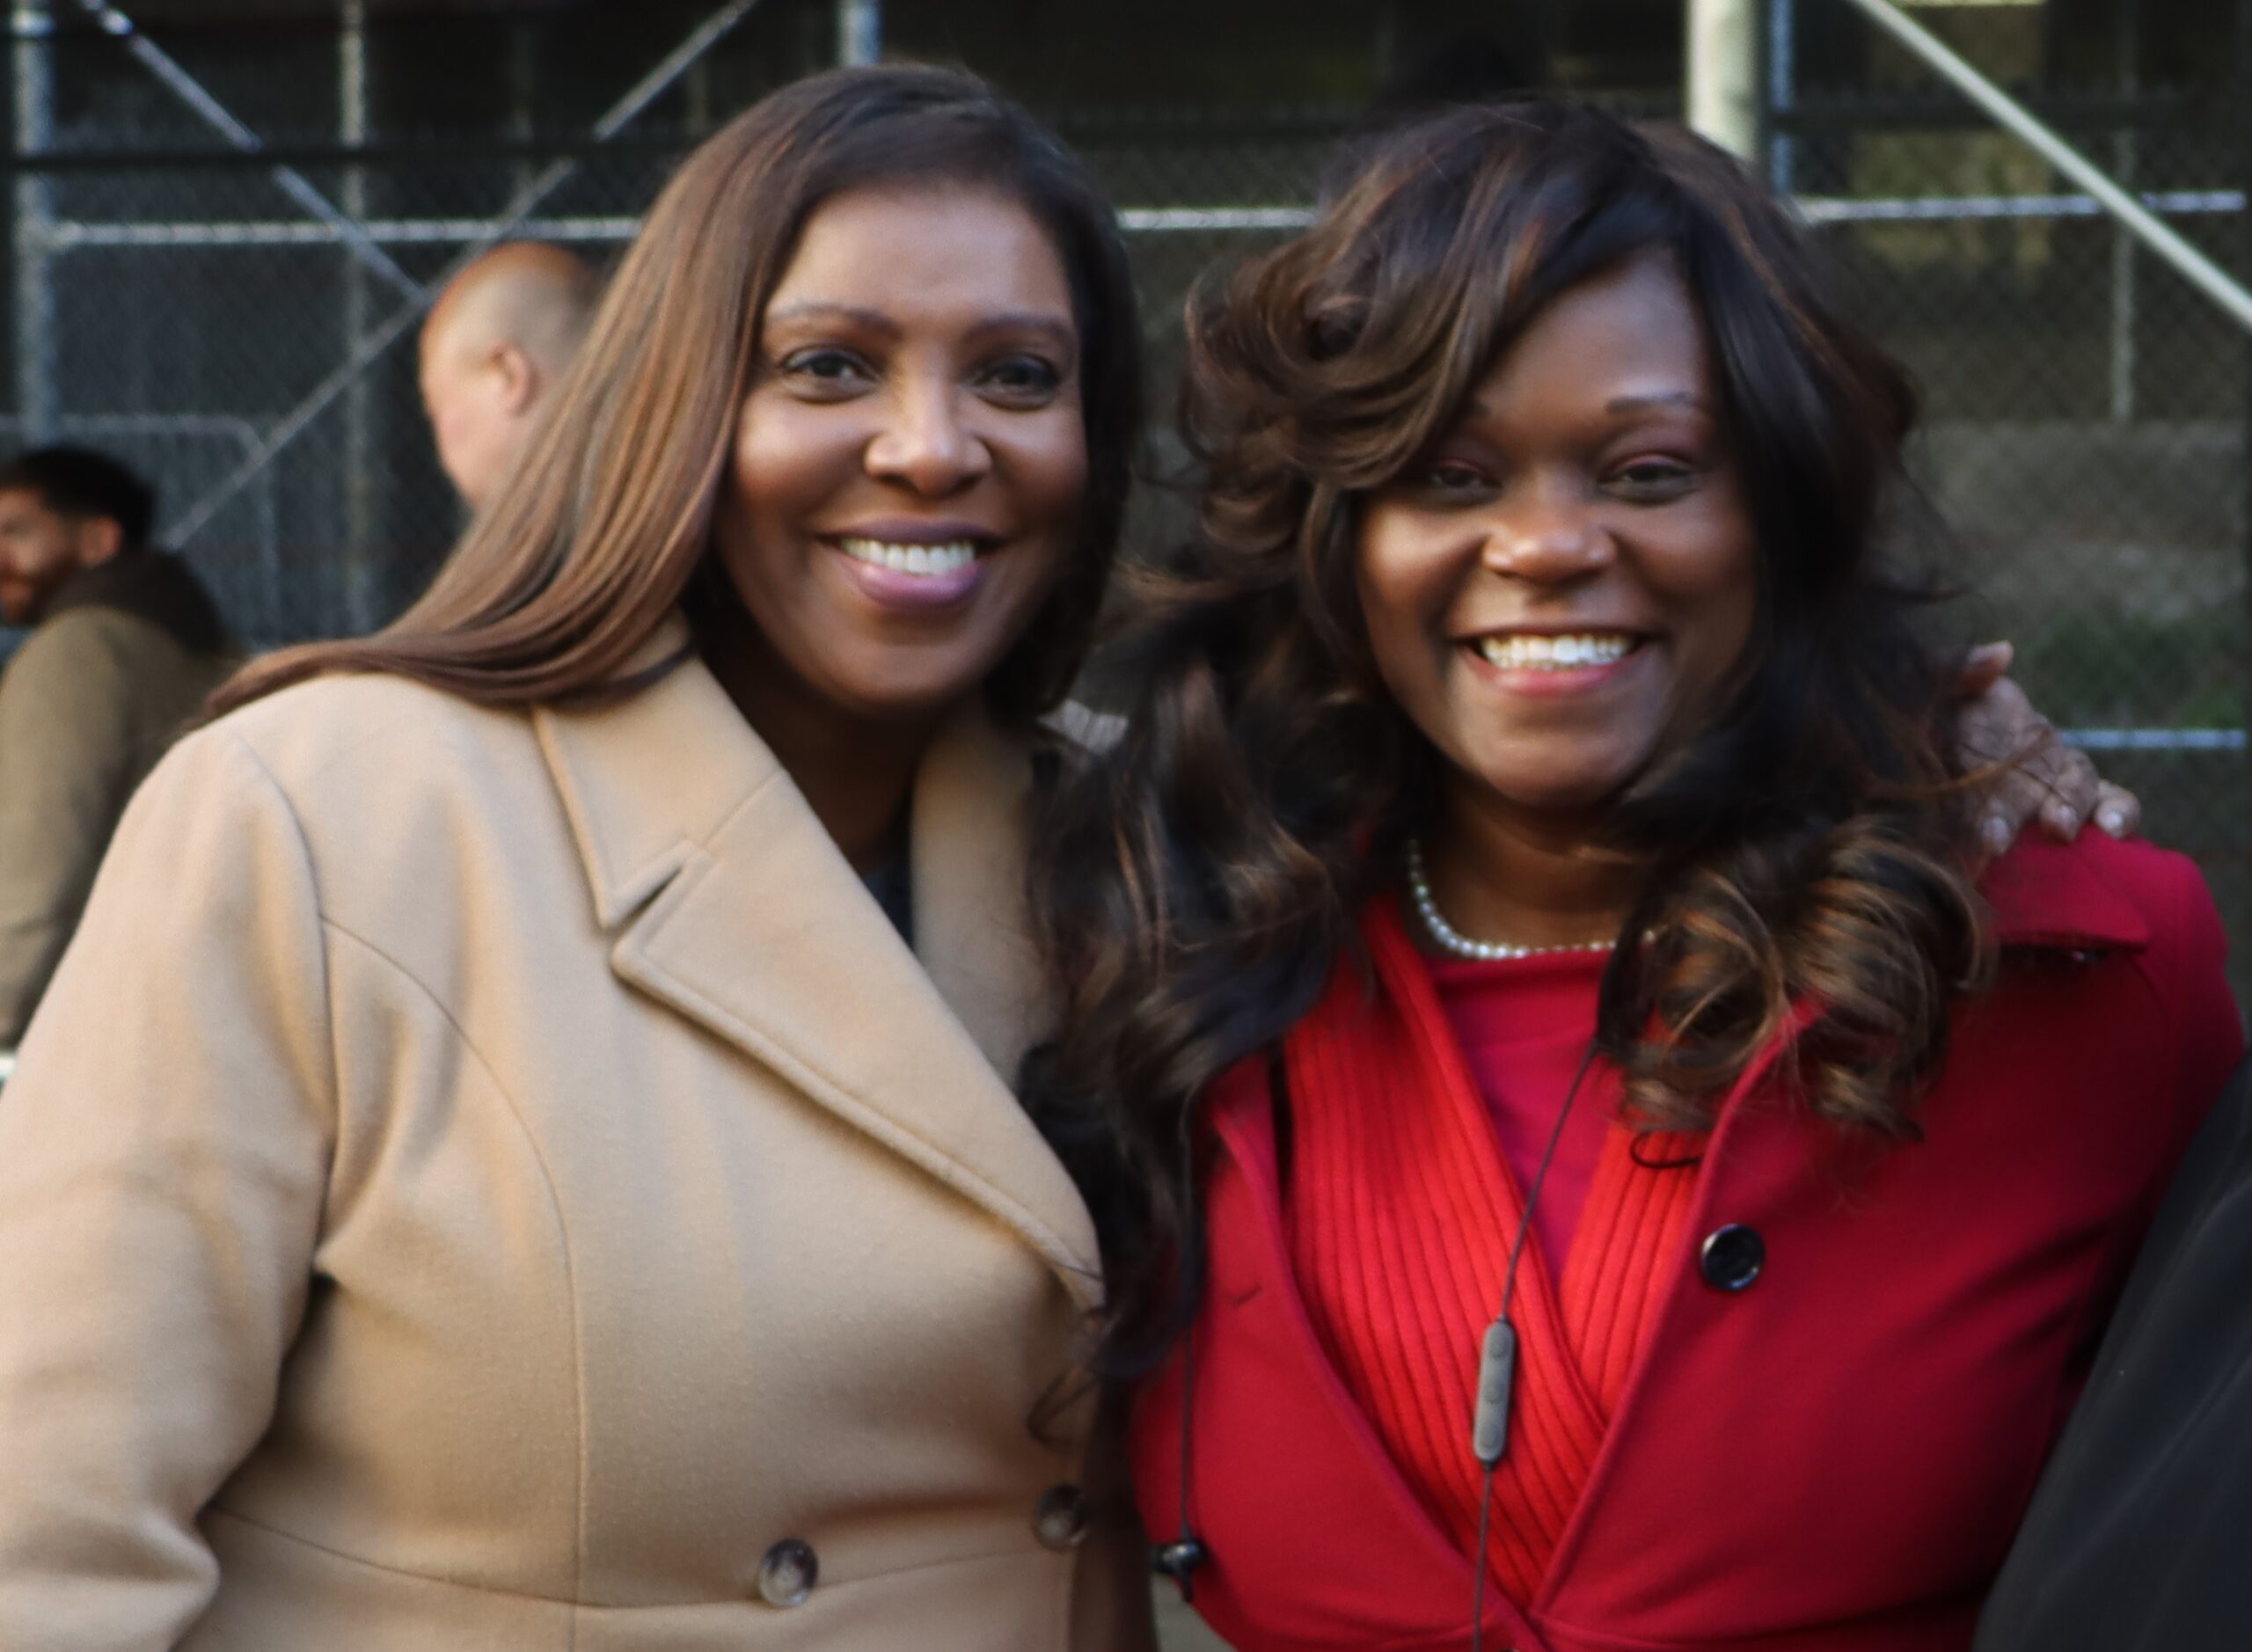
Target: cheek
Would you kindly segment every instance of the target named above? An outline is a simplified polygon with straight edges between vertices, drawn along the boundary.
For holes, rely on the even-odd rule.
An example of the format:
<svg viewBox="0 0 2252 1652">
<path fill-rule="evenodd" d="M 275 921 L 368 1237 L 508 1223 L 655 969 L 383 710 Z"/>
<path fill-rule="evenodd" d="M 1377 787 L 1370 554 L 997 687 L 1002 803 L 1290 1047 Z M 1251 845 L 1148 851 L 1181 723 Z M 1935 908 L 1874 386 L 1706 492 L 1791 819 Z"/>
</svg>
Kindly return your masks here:
<svg viewBox="0 0 2252 1652">
<path fill-rule="evenodd" d="M 1411 705 L 1437 691 L 1443 650 L 1443 622 L 1449 582 L 1444 557 L 1396 524 L 1373 514 L 1364 525 L 1355 573 L 1362 619 L 1378 671 L 1396 698 Z"/>
<path fill-rule="evenodd" d="M 479 405 L 457 395 L 435 422 L 435 441 L 442 450 L 461 457 L 473 457 L 491 444 L 490 429 L 493 420 Z"/>
<path fill-rule="evenodd" d="M 1748 526 L 1743 537 L 1732 539 L 1693 559 L 1685 574 L 1683 605 L 1693 618 L 1693 650 L 1706 676 L 1717 680 L 1731 673 L 1750 642 L 1758 607 L 1758 576 L 1755 554 L 1750 547 Z"/>
<path fill-rule="evenodd" d="M 1090 468 L 1084 424 L 1076 407 L 1054 410 L 1057 415 L 1022 432 L 1013 446 L 1010 467 L 1016 478 L 1026 528 L 1049 537 L 1067 538 L 1076 531 L 1086 505 Z"/>
<path fill-rule="evenodd" d="M 845 475 L 856 470 L 859 445 L 833 409 L 808 409 L 793 402 L 776 406 L 756 393 L 744 408 L 732 448 L 729 501 L 740 513 L 766 519 L 816 502 Z"/>
</svg>

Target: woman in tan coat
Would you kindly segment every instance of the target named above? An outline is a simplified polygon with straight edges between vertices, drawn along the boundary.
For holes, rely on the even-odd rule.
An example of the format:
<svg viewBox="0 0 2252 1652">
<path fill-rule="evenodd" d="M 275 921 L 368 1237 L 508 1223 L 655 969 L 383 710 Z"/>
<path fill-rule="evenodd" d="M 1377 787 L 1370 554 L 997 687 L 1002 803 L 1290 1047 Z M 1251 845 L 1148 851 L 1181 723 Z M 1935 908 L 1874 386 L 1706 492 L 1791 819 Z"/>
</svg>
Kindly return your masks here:
<svg viewBox="0 0 2252 1652">
<path fill-rule="evenodd" d="M 1130 1645 L 1148 1634 L 1138 1560 L 1108 1496 L 1074 1354 L 1100 1289 L 1089 1214 L 1005 1081 L 1043 1022 L 1020 917 L 1021 815 L 1038 730 L 1076 667 L 1114 546 L 1137 418 L 1135 313 L 1115 228 L 1085 175 L 1037 127 L 962 76 L 895 69 L 829 75 L 776 94 L 692 155 L 653 210 L 543 428 L 433 593 L 387 634 L 269 660 L 227 694 L 236 709 L 181 745 L 135 800 L 0 1114 L 0 1648 L 404 1652 L 911 1647 L 933 1652 Z"/>
</svg>

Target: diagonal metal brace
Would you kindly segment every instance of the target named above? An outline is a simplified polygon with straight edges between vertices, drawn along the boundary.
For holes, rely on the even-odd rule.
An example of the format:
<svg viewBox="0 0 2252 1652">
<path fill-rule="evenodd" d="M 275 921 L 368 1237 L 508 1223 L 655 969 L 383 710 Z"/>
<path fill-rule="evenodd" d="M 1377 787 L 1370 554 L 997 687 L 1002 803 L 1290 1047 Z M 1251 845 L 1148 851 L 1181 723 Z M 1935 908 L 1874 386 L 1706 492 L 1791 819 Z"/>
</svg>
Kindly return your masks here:
<svg viewBox="0 0 2252 1652">
<path fill-rule="evenodd" d="M 104 0 L 77 0 L 79 5 L 104 32 L 121 40 L 127 50 L 172 92 L 238 149 L 253 155 L 264 150 L 264 141 L 216 99 L 176 61 L 140 31 L 130 18 Z M 288 197 L 334 230 L 356 257 L 406 296 L 419 297 L 424 290 L 363 230 L 356 220 L 334 205 L 296 168 L 278 164 L 271 170 L 274 181 Z"/>
<path fill-rule="evenodd" d="M 168 544 L 182 546 L 237 493 L 290 446 L 349 385 L 417 322 L 455 275 L 504 238 L 580 167 L 580 158 L 555 161 L 515 194 L 479 238 L 466 245 L 428 290 L 420 289 L 363 338 L 344 362 L 271 428 L 258 449 L 193 504 L 165 530 Z M 729 0 L 694 30 L 596 122 L 591 134 L 599 142 L 614 137 L 683 73 L 749 15 L 759 0 Z"/>
<path fill-rule="evenodd" d="M 1890 0 L 1847 0 L 1854 7 L 1947 80 L 1985 113 L 2078 185 L 2155 255 L 2185 278 L 2248 332 L 2252 332 L 2252 293 L 2157 216 L 2001 89 Z"/>
</svg>

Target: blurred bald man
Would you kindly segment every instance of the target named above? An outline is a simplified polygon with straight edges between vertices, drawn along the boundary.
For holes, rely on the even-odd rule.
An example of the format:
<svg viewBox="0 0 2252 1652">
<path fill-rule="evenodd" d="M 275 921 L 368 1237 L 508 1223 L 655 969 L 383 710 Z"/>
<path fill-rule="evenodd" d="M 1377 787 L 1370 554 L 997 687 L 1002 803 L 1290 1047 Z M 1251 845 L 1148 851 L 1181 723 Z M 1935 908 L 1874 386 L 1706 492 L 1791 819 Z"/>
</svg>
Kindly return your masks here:
<svg viewBox="0 0 2252 1652">
<path fill-rule="evenodd" d="M 586 262 L 566 248 L 541 242 L 505 243 L 472 262 L 444 289 L 423 325 L 420 343 L 420 387 L 442 469 L 472 509 L 482 506 L 516 456 L 540 401 L 559 379 L 583 337 L 600 293 L 600 280 Z"/>
</svg>

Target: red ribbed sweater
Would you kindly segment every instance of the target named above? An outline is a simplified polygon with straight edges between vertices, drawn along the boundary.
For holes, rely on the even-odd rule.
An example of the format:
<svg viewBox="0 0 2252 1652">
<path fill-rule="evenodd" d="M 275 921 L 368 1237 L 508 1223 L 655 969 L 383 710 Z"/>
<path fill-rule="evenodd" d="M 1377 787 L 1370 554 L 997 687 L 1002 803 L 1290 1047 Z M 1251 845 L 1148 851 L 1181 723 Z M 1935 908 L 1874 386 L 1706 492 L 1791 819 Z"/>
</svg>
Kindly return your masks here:
<svg viewBox="0 0 2252 1652">
<path fill-rule="evenodd" d="M 1293 1266 L 1312 1319 L 1341 1376 L 1410 1485 L 1466 1554 L 1475 1547 L 1481 1473 L 1469 1449 L 1480 1341 L 1497 1306 L 1524 1197 L 1429 972 L 1387 901 L 1372 909 L 1362 925 L 1377 969 L 1375 996 L 1349 970 L 1285 1045 L 1292 1137 L 1289 1205 Z M 1604 1138 L 1559 1283 L 1536 1244 L 1519 1263 L 1511 1313 L 1520 1343 L 1509 1449 L 1496 1473 L 1488 1556 L 1494 1579 L 1520 1604 L 1532 1600 L 1585 1482 L 1656 1294 L 1658 1263 L 1688 1209 L 1701 1137 L 1667 1137 L 1663 1152 L 1615 1122 Z M 1605 1072 L 1576 1102 L 1612 1106 L 1616 1078 Z"/>
</svg>

